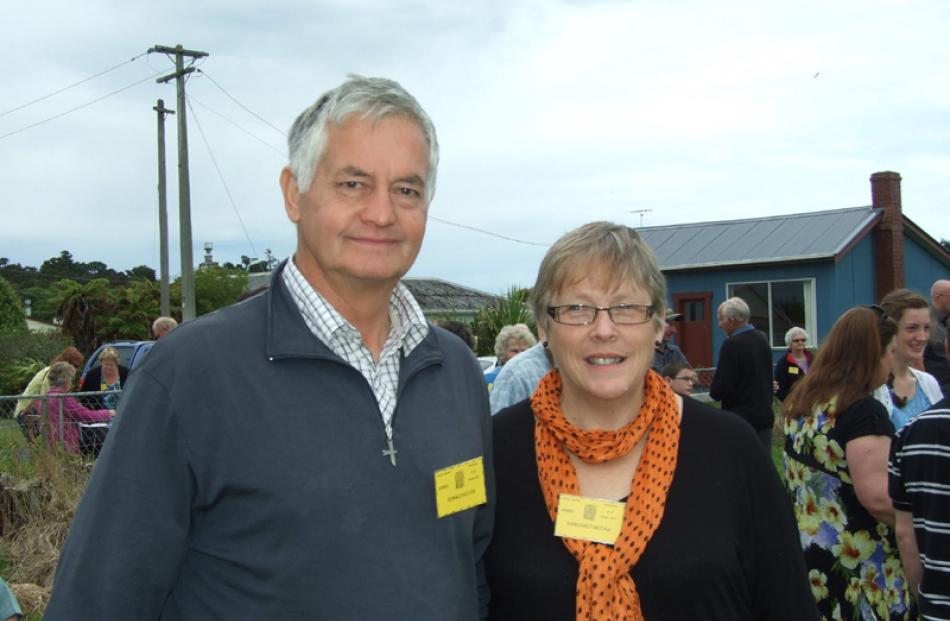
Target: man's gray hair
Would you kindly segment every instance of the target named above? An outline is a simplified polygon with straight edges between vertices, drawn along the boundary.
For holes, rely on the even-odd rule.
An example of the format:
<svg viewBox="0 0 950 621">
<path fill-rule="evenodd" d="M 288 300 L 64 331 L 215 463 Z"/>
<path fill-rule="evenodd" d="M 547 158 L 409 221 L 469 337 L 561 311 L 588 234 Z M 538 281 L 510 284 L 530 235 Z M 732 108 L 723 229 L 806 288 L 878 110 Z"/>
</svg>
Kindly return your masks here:
<svg viewBox="0 0 950 621">
<path fill-rule="evenodd" d="M 401 115 L 417 123 L 429 147 L 429 163 L 425 181 L 426 202 L 430 203 L 435 192 L 439 152 L 435 127 L 427 114 L 414 97 L 395 81 L 382 78 L 369 78 L 351 74 L 343 84 L 327 92 L 297 117 L 292 126 L 288 137 L 289 167 L 293 173 L 300 193 L 308 191 L 317 167 L 326 147 L 328 123 L 341 124 L 351 114 L 361 114 L 361 118 L 377 122 L 390 115 Z"/>
<path fill-rule="evenodd" d="M 547 252 L 541 263 L 536 281 L 531 293 L 531 306 L 539 325 L 546 329 L 549 324 L 548 308 L 555 294 L 565 287 L 591 274 L 605 273 L 610 285 L 629 284 L 646 291 L 651 301 L 653 323 L 659 331 L 665 323 L 666 280 L 659 268 L 654 253 L 635 230 L 626 226 L 609 222 L 600 221 L 586 224 L 569 232 L 556 241 Z"/>
<path fill-rule="evenodd" d="M 744 323 L 748 321 L 750 317 L 750 310 L 748 305 L 741 297 L 731 297 L 723 302 L 720 306 L 719 309 L 724 318 L 733 317 L 738 323 Z"/>
<path fill-rule="evenodd" d="M 802 328 L 797 326 L 792 326 L 786 333 L 784 338 L 786 346 L 791 349 L 792 340 L 796 334 L 801 334 L 806 340 L 806 341 L 810 340 L 810 337 L 806 330 Z"/>
<path fill-rule="evenodd" d="M 51 387 L 65 388 L 68 389 L 76 373 L 76 368 L 69 363 L 64 361 L 60 361 L 52 364 L 47 375 L 47 379 Z"/>
<path fill-rule="evenodd" d="M 166 316 L 160 316 L 153 321 L 152 326 L 152 332 L 157 335 L 161 331 L 169 331 L 177 327 L 178 323 L 174 318 Z"/>
</svg>

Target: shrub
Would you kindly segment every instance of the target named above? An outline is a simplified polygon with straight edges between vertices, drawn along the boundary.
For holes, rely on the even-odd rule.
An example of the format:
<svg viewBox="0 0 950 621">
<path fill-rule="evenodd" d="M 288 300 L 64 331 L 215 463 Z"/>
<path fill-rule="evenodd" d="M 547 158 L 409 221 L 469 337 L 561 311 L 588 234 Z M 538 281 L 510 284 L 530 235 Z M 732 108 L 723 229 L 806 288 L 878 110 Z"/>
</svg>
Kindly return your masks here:
<svg viewBox="0 0 950 621">
<path fill-rule="evenodd" d="M 4 334 L 21 333 L 26 331 L 26 324 L 24 311 L 22 303 L 18 295 L 8 281 L 0 275 L 0 335 Z"/>
<path fill-rule="evenodd" d="M 13 395 L 21 393 L 26 384 L 37 370 L 36 364 L 46 365 L 66 347 L 72 344 L 68 337 L 58 333 L 42 334 L 25 332 L 16 334 L 0 335 L 0 395 Z"/>
</svg>

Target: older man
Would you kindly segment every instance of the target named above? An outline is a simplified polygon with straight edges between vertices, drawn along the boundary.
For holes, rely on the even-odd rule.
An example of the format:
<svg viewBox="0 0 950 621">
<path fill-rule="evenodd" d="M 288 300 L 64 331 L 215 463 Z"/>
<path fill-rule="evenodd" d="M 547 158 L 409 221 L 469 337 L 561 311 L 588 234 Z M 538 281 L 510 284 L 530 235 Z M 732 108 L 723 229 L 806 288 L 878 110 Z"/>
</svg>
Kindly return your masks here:
<svg viewBox="0 0 950 621">
<path fill-rule="evenodd" d="M 154 339 L 157 340 L 165 336 L 178 326 L 178 322 L 174 318 L 166 316 L 160 316 L 153 321 L 152 326 L 152 331 Z"/>
<path fill-rule="evenodd" d="M 674 322 L 682 319 L 683 315 L 668 308 L 665 317 L 665 323 L 663 335 L 660 340 L 655 343 L 655 349 L 652 368 L 659 373 L 667 366 L 675 362 L 685 362 L 689 366 L 688 362 L 685 356 L 678 346 L 671 341 L 676 334 L 677 330 Z"/>
<path fill-rule="evenodd" d="M 491 533 L 494 494 L 487 395 L 477 361 L 458 337 L 427 324 L 419 307 L 400 281 L 419 252 L 435 182 L 438 150 L 434 126 L 414 98 L 393 81 L 354 77 L 323 96 L 297 118 L 289 134 L 290 162 L 279 176 L 286 212 L 298 232 L 296 254 L 276 269 L 268 292 L 181 326 L 157 343 L 130 383 L 63 550 L 46 619 L 176 619 L 475 619 L 488 601 L 480 564 Z"/>
<path fill-rule="evenodd" d="M 711 398 L 719 401 L 723 409 L 731 411 L 746 419 L 756 431 L 766 448 L 770 448 L 774 414 L 772 410 L 773 384 L 771 349 L 766 336 L 749 323 L 750 311 L 746 302 L 740 298 L 734 297 L 722 302 L 717 311 L 718 324 L 727 336 L 721 347 L 710 391 Z"/>
<path fill-rule="evenodd" d="M 950 395 L 950 362 L 943 346 L 946 334 L 945 322 L 950 315 L 950 280 L 937 280 L 931 288 L 931 329 L 930 338 L 925 348 L 924 355 L 924 362 L 925 370 L 936 378 L 940 385 L 944 395 Z"/>
</svg>

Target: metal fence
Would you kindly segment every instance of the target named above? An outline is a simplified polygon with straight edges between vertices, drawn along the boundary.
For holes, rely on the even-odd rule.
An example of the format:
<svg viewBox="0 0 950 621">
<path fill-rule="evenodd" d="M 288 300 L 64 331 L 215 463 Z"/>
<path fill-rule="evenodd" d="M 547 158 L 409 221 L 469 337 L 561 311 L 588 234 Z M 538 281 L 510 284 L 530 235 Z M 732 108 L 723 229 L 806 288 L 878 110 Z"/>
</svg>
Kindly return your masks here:
<svg viewBox="0 0 950 621">
<path fill-rule="evenodd" d="M 88 411 L 113 409 L 121 394 L 121 390 L 108 391 L 94 391 L 37 395 L 27 398 L 18 395 L 10 396 L 0 396 L 0 420 L 12 423 L 14 419 L 26 441 L 35 445 L 74 452 L 91 457 L 97 456 L 108 431 L 112 419 L 93 420 Z M 19 416 L 13 417 L 17 404 L 22 402 L 25 408 Z"/>
</svg>

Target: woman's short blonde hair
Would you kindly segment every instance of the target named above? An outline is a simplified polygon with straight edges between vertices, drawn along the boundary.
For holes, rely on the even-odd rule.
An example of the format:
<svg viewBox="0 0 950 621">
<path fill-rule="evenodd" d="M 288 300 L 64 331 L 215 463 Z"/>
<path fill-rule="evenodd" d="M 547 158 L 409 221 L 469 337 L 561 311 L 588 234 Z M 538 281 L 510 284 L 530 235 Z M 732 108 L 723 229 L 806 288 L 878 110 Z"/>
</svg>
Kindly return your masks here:
<svg viewBox="0 0 950 621">
<path fill-rule="evenodd" d="M 117 364 L 119 363 L 120 357 L 117 349 L 111 346 L 107 346 L 100 352 L 99 359 L 99 363 L 101 366 L 102 361 L 107 359 L 111 359 Z"/>
<path fill-rule="evenodd" d="M 652 320 L 657 329 L 662 329 L 664 322 L 667 287 L 665 278 L 660 270 L 652 250 L 634 229 L 620 224 L 600 221 L 586 224 L 567 233 L 554 243 L 543 258 L 531 295 L 531 306 L 539 325 L 546 329 L 549 324 L 548 308 L 554 296 L 565 287 L 592 273 L 604 273 L 611 285 L 628 282 L 648 292 L 652 307 Z"/>
</svg>

